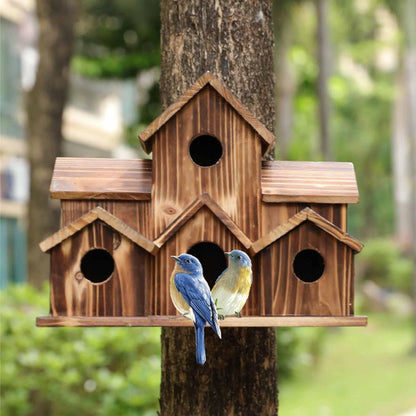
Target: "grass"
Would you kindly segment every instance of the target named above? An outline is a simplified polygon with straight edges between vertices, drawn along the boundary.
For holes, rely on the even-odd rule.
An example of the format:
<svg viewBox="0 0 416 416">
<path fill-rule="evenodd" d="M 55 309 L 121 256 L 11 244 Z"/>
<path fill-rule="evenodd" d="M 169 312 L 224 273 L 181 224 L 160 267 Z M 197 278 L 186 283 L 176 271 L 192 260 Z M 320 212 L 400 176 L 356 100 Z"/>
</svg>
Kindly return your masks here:
<svg viewBox="0 0 416 416">
<path fill-rule="evenodd" d="M 394 416 L 416 408 L 416 357 L 409 354 L 415 335 L 411 320 L 392 316 L 378 315 L 369 316 L 369 325 L 365 328 L 344 328 L 333 330 L 328 329 L 329 333 L 325 341 L 319 365 L 303 369 L 291 379 L 279 383 L 279 416 Z"/>
</svg>

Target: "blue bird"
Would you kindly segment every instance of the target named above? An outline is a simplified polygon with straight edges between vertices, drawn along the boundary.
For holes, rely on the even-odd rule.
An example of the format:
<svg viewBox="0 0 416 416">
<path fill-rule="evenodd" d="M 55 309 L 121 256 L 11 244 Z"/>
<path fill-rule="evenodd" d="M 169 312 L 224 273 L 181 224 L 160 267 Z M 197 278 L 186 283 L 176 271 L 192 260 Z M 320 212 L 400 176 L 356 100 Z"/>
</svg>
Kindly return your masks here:
<svg viewBox="0 0 416 416">
<path fill-rule="evenodd" d="M 204 329 L 207 321 L 219 338 L 221 338 L 221 333 L 218 321 L 218 316 L 216 308 L 211 296 L 210 289 L 208 284 L 203 276 L 203 272 L 201 264 L 197 258 L 189 254 L 182 254 L 179 256 L 172 256 L 176 262 L 171 278 L 170 292 L 173 303 L 178 311 L 193 320 L 195 329 L 196 347 L 196 361 L 200 364 L 204 364 L 206 360 L 204 337 Z"/>
<path fill-rule="evenodd" d="M 240 312 L 244 306 L 248 298 L 252 283 L 252 276 L 251 261 L 248 255 L 242 251 L 238 250 L 224 253 L 229 256 L 229 266 L 218 278 L 215 283 L 211 293 L 219 313 L 219 318 L 223 320 L 226 315 L 236 315 L 241 318 Z"/>
</svg>

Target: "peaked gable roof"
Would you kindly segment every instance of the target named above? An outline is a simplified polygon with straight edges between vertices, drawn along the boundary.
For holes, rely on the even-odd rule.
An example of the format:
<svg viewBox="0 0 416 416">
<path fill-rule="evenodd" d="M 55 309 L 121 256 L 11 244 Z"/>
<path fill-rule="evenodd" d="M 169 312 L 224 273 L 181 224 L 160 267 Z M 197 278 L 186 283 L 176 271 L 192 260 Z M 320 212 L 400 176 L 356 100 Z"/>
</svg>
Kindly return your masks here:
<svg viewBox="0 0 416 416">
<path fill-rule="evenodd" d="M 171 105 L 144 130 L 139 136 L 139 138 L 146 152 L 150 153 L 152 148 L 152 138 L 157 131 L 169 120 L 177 113 L 200 91 L 206 86 L 209 85 L 217 91 L 224 99 L 259 135 L 262 141 L 263 154 L 267 152 L 275 140 L 274 135 L 255 117 L 248 110 L 212 73 L 208 72 L 201 77 L 176 101 Z"/>
<path fill-rule="evenodd" d="M 159 248 L 162 246 L 204 206 L 208 208 L 225 226 L 245 248 L 249 248 L 252 243 L 251 241 L 244 233 L 233 221 L 223 209 L 212 199 L 208 193 L 203 193 L 188 206 L 158 237 L 154 242 Z"/>
<path fill-rule="evenodd" d="M 101 220 L 124 236 L 150 253 L 154 254 L 158 251 L 158 247 L 154 243 L 126 224 L 118 218 L 102 208 L 98 206 L 67 226 L 61 229 L 40 243 L 39 245 L 42 251 L 46 252 L 62 242 L 87 226 L 97 220 Z"/>
<path fill-rule="evenodd" d="M 301 211 L 290 218 L 284 223 L 276 227 L 265 236 L 253 243 L 250 250 L 252 255 L 256 254 L 275 241 L 279 239 L 301 224 L 306 221 L 310 221 L 327 233 L 348 246 L 357 252 L 361 251 L 363 244 L 351 236 L 311 209 L 310 208 L 306 208 Z"/>
</svg>

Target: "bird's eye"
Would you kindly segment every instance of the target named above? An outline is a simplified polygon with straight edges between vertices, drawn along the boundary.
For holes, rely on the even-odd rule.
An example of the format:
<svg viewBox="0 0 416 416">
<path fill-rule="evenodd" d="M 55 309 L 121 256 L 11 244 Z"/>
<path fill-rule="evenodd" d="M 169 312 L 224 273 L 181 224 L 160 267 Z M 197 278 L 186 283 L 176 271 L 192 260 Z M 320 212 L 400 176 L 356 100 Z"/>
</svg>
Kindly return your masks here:
<svg viewBox="0 0 416 416">
<path fill-rule="evenodd" d="M 240 255 L 236 257 L 238 258 L 237 259 L 241 260 L 242 257 Z"/>
<path fill-rule="evenodd" d="M 187 258 L 186 263 L 190 264 L 191 262 L 192 261 L 188 259 Z"/>
</svg>

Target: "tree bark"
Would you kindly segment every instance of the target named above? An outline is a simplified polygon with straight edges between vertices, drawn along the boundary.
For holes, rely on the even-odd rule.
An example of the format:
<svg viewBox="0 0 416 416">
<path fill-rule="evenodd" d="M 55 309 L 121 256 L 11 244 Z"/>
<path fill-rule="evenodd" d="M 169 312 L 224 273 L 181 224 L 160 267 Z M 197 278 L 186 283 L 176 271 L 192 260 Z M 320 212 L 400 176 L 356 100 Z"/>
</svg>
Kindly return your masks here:
<svg viewBox="0 0 416 416">
<path fill-rule="evenodd" d="M 162 0 L 161 5 L 161 102 L 164 109 L 173 102 L 206 71 L 210 71 L 220 79 L 245 106 L 272 131 L 274 123 L 273 38 L 271 1 L 249 0 L 237 3 L 232 0 L 220 0 L 213 2 L 194 0 L 183 2 L 172 0 Z M 210 329 L 206 329 L 207 364 L 200 366 L 195 363 L 195 349 L 193 328 L 162 328 L 162 376 L 160 396 L 161 416 L 208 415 L 277 415 L 277 375 L 275 330 L 271 328 L 223 328 L 223 340 L 218 339 Z M 274 151 L 267 158 L 273 159 Z"/>
<path fill-rule="evenodd" d="M 407 104 L 408 124 L 408 137 L 410 145 L 409 153 L 410 177 L 410 198 L 412 233 L 411 254 L 413 261 L 413 302 L 414 314 L 415 336 L 416 334 L 416 120 L 415 116 L 416 112 L 416 27 L 414 23 L 414 17 L 416 14 L 416 0 L 406 0 L 403 11 L 405 40 L 405 75 Z M 413 353 L 416 353 L 416 336 L 413 348 Z"/>
<path fill-rule="evenodd" d="M 317 30 L 318 48 L 318 62 L 319 66 L 318 83 L 319 110 L 320 132 L 320 152 L 322 157 L 326 160 L 330 160 L 332 157 L 332 153 L 330 139 L 329 124 L 330 102 L 329 104 L 328 85 L 330 61 L 329 54 L 329 33 L 327 21 L 327 12 L 329 0 L 316 0 L 317 10 L 317 20 L 318 26 Z"/>
<path fill-rule="evenodd" d="M 395 237 L 402 247 L 409 247 L 412 240 L 412 224 L 411 201 L 411 159 L 408 154 L 411 154 L 410 138 L 408 134 L 408 121 L 409 113 L 407 110 L 407 103 L 406 72 L 404 66 L 400 70 L 396 82 L 396 95 L 393 104 L 393 115 L 391 148 L 393 180 L 394 186 L 395 226 Z"/>
<path fill-rule="evenodd" d="M 49 199 L 49 186 L 55 159 L 61 152 L 62 134 L 61 130 L 62 122 L 62 115 L 67 96 L 69 73 L 69 65 L 73 47 L 73 29 L 79 3 L 75 0 L 36 0 L 39 29 L 38 49 L 39 53 L 39 63 L 34 87 L 27 95 L 27 126 L 28 150 L 31 174 L 30 198 L 28 216 L 28 279 L 30 283 L 39 287 L 49 276 L 49 261 L 48 256 L 42 256 L 38 246 L 39 242 L 57 229 L 59 222 L 59 204 Z"/>
</svg>

